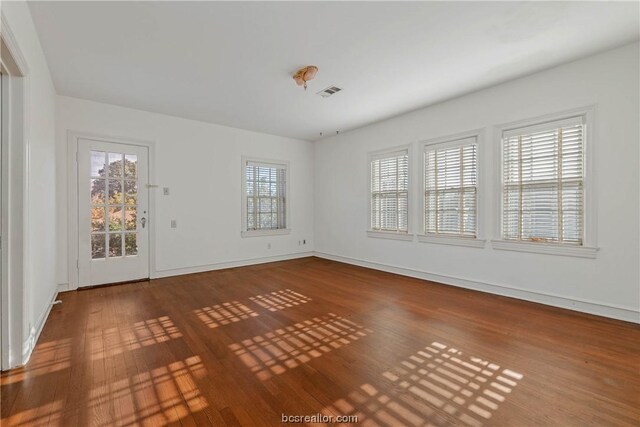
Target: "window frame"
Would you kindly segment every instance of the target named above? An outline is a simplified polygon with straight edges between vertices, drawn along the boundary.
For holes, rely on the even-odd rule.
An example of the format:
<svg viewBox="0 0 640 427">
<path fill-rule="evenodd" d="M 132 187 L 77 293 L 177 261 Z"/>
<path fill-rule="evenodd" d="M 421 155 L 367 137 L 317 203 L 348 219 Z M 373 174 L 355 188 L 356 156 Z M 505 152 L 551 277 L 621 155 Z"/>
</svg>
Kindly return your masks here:
<svg viewBox="0 0 640 427">
<path fill-rule="evenodd" d="M 594 193 L 594 182 L 592 150 L 594 135 L 594 126 L 596 111 L 596 106 L 583 107 L 495 126 L 494 131 L 496 146 L 495 167 L 496 175 L 495 179 L 496 217 L 495 237 L 490 241 L 493 249 L 587 258 L 596 258 L 598 249 L 596 240 L 597 234 Z M 584 123 L 583 152 L 583 245 L 579 246 L 556 243 L 509 240 L 503 239 L 503 152 L 503 133 L 522 128 L 537 126 L 543 129 L 546 124 L 581 117 Z"/>
<path fill-rule="evenodd" d="M 286 235 L 291 233 L 291 208 L 290 195 L 291 191 L 290 168 L 290 162 L 287 160 L 279 160 L 242 156 L 241 159 L 241 237 L 258 237 L 263 236 Z M 247 218 L 248 214 L 246 205 L 247 201 L 247 191 L 246 168 L 248 162 L 252 162 L 281 167 L 285 168 L 285 228 L 272 229 L 247 230 Z"/>
<path fill-rule="evenodd" d="M 368 221 L 366 233 L 368 237 L 408 241 L 413 241 L 411 214 L 411 210 L 413 205 L 412 200 L 412 187 L 413 183 L 412 170 L 412 144 L 405 144 L 399 146 L 391 147 L 369 152 L 367 156 L 367 186 L 368 212 L 367 217 Z M 392 154 L 406 151 L 408 160 L 407 209 L 407 231 L 389 231 L 372 229 L 372 189 L 371 164 L 374 160 L 388 156 L 393 157 Z"/>
<path fill-rule="evenodd" d="M 421 220 L 421 229 L 418 235 L 418 241 L 424 243 L 431 243 L 480 248 L 484 248 L 486 240 L 484 238 L 483 216 L 484 198 L 482 182 L 481 178 L 483 153 L 482 145 L 484 134 L 484 129 L 477 129 L 468 131 L 422 141 L 418 144 L 420 151 L 420 160 L 421 164 L 420 169 L 420 202 L 421 210 L 419 216 Z M 425 195 L 426 191 L 424 178 L 426 171 L 424 157 L 425 152 L 428 148 L 439 146 L 443 148 L 451 148 L 466 145 L 464 140 L 475 139 L 476 151 L 476 237 L 470 237 L 459 235 L 431 233 L 426 232 L 425 227 L 425 216 L 426 204 Z"/>
</svg>

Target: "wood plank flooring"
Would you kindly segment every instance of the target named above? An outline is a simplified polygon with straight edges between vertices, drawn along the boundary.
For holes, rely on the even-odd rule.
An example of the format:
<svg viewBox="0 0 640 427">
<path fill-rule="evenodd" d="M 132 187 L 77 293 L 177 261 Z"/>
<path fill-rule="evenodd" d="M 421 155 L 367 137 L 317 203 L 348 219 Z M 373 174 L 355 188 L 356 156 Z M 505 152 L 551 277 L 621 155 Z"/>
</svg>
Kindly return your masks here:
<svg viewBox="0 0 640 427">
<path fill-rule="evenodd" d="M 302 259 L 60 294 L 63 304 L 54 306 L 28 366 L 1 374 L 2 426 L 171 426 L 255 426 L 280 425 L 283 415 L 356 416 L 358 425 L 385 426 L 640 426 L 640 327 L 631 324 L 423 281 L 316 258 Z"/>
</svg>

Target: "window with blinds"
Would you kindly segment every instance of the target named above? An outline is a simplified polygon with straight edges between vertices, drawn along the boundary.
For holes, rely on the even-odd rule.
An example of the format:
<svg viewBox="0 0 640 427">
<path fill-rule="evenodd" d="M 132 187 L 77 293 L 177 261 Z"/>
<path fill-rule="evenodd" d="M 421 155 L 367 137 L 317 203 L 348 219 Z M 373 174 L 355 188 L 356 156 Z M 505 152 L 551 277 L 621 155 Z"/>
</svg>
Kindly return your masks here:
<svg viewBox="0 0 640 427">
<path fill-rule="evenodd" d="M 425 146 L 424 155 L 424 234 L 442 235 L 475 238 L 477 234 L 477 141 L 476 137 L 472 137 L 440 144 Z"/>
<path fill-rule="evenodd" d="M 287 225 L 286 209 L 287 199 L 286 184 L 287 172 L 286 165 L 263 163 L 247 161 L 245 165 L 245 181 L 246 187 L 245 191 L 246 215 L 246 231 L 286 229 Z"/>
<path fill-rule="evenodd" d="M 373 156 L 370 163 L 371 215 L 371 229 L 375 231 L 408 232 L 408 198 L 409 176 L 409 161 L 408 150 L 394 152 Z"/>
<path fill-rule="evenodd" d="M 538 125 L 504 131 L 502 135 L 503 184 L 502 205 L 502 233 L 505 240 L 548 243 L 582 246 L 584 237 L 584 146 L 585 128 L 584 117 L 581 116 Z"/>
</svg>

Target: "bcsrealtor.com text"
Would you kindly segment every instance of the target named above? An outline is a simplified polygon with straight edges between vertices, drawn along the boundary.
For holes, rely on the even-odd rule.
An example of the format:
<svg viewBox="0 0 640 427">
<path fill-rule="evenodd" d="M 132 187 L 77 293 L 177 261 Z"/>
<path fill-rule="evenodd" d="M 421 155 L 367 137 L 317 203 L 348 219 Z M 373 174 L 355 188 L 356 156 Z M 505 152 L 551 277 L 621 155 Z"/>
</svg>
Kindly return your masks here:
<svg viewBox="0 0 640 427">
<path fill-rule="evenodd" d="M 332 424 L 333 423 L 358 423 L 358 416 L 354 415 L 341 415 L 335 416 L 318 413 L 311 415 L 295 415 L 281 414 L 281 423 L 286 424 L 318 423 Z"/>
</svg>

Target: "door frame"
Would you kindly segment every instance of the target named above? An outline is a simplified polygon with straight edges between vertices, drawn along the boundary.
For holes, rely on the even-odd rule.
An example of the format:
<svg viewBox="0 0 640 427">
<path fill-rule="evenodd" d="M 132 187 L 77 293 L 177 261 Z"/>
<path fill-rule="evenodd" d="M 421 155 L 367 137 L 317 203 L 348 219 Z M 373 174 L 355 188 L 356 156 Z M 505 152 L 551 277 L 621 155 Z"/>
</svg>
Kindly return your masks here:
<svg viewBox="0 0 640 427">
<path fill-rule="evenodd" d="M 68 180 L 68 285 L 60 285 L 60 291 L 77 290 L 79 285 L 79 235 L 78 172 L 77 156 L 79 140 L 84 139 L 146 147 L 148 151 L 148 165 L 149 181 L 148 188 L 149 192 L 148 196 L 149 204 L 148 208 L 149 240 L 149 261 L 149 275 L 151 279 L 156 278 L 156 229 L 155 214 L 157 185 L 155 185 L 155 142 L 151 141 L 122 137 L 111 136 L 87 132 L 68 130 L 67 136 L 68 145 L 67 160 L 69 175 Z"/>
<path fill-rule="evenodd" d="M 29 181 L 29 140 L 28 136 L 29 110 L 29 68 L 5 15 L 0 12 L 0 64 L 3 74 L 0 82 L 3 86 L 3 123 L 0 147 L 2 151 L 1 208 L 2 246 L 0 285 L 0 369 L 6 370 L 26 363 L 31 353 L 36 336 L 31 324 L 31 308 L 29 303 L 28 268 L 26 263 L 28 259 L 29 211 L 28 195 Z"/>
</svg>

